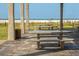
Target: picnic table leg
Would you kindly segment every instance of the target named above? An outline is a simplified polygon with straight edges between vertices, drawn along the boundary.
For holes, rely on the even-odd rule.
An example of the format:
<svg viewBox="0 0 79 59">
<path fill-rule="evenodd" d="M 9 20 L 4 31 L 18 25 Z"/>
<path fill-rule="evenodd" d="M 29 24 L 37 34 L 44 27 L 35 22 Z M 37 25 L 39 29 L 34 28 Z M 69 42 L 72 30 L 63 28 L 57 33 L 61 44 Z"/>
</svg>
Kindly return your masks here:
<svg viewBox="0 0 79 59">
<path fill-rule="evenodd" d="M 63 48 L 64 50 L 64 43 L 63 38 L 63 34 L 62 32 L 58 38 L 59 39 L 60 39 L 59 43 L 58 43 L 62 50 Z"/>
<path fill-rule="evenodd" d="M 60 45 L 61 49 L 64 49 L 64 41 L 60 41 Z"/>
<path fill-rule="evenodd" d="M 58 46 L 60 46 L 60 41 L 58 41 Z M 60 40 L 60 39 L 59 35 L 57 38 Z"/>
<path fill-rule="evenodd" d="M 37 47 L 39 50 L 40 46 L 40 41 L 38 41 L 37 43 Z M 37 40 L 41 39 L 40 38 L 40 34 L 37 34 Z"/>
</svg>

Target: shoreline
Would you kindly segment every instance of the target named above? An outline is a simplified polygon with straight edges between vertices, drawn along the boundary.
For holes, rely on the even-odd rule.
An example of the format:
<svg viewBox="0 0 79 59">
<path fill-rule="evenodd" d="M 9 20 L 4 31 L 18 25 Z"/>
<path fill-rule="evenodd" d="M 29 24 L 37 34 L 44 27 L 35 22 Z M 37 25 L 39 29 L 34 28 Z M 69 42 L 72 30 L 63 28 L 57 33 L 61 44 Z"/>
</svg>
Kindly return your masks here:
<svg viewBox="0 0 79 59">
<path fill-rule="evenodd" d="M 60 22 L 60 20 L 29 20 L 30 24 L 32 22 Z M 0 23 L 8 23 L 8 20 L 0 20 Z M 79 20 L 64 20 L 64 22 L 71 21 L 72 22 L 77 21 L 75 22 L 79 21 Z M 15 20 L 15 23 L 20 23 L 22 21 L 20 20 Z M 27 20 L 23 21 L 26 22 L 26 21 Z"/>
</svg>

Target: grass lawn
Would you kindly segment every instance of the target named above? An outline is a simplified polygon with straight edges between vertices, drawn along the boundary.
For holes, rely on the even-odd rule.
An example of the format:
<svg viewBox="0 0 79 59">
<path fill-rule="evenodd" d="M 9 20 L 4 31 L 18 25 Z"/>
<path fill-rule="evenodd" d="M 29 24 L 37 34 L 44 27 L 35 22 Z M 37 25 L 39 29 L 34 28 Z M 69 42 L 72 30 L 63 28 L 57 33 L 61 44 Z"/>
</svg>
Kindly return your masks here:
<svg viewBox="0 0 79 59">
<path fill-rule="evenodd" d="M 8 38 L 8 25 L 6 24 L 0 24 L 0 40 L 4 40 Z M 38 25 L 37 26 L 41 24 L 42 25 L 50 25 L 54 27 L 55 28 L 57 28 L 58 26 L 59 29 L 59 23 L 53 23 L 55 22 L 51 23 L 36 23 L 32 22 L 30 25 L 30 29 L 33 30 L 35 30 L 35 28 L 34 26 Z M 72 28 L 73 28 L 73 24 L 69 23 L 64 23 L 64 27 L 65 29 Z M 15 24 L 15 28 L 18 29 L 20 29 L 20 24 L 18 23 L 19 24 Z M 37 31 L 37 28 L 36 29 Z M 57 27 L 56 27 L 56 26 L 57 26 Z"/>
<path fill-rule="evenodd" d="M 3 40 L 7 38 L 8 31 L 7 30 L 8 26 L 7 28 L 7 23 L 6 25 L 4 24 L 0 24 L 0 40 Z"/>
<path fill-rule="evenodd" d="M 4 40 L 8 38 L 8 25 L 6 24 L 0 24 L 0 40 Z M 17 29 L 18 28 L 19 30 L 20 26 L 19 24 L 15 24 L 15 28 Z"/>
</svg>

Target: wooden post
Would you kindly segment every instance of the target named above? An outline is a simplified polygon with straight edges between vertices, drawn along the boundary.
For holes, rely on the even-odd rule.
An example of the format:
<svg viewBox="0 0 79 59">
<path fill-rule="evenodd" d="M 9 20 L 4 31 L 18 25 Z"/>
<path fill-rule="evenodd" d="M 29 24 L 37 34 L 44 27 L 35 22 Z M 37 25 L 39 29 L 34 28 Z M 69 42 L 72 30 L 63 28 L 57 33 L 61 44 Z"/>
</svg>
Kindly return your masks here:
<svg viewBox="0 0 79 59">
<path fill-rule="evenodd" d="M 38 41 L 37 44 L 37 49 L 40 49 L 41 48 L 40 43 L 40 41 Z M 40 40 L 40 34 L 37 34 L 37 40 Z"/>
<path fill-rule="evenodd" d="M 14 17 L 14 4 L 13 3 L 9 3 L 9 7 L 8 20 L 8 40 L 15 40 L 15 30 Z"/>
<path fill-rule="evenodd" d="M 63 30 L 63 3 L 60 3 L 60 30 Z"/>
<path fill-rule="evenodd" d="M 20 5 L 20 15 L 21 19 L 20 17 L 21 21 L 21 36 L 25 33 L 25 29 L 24 20 L 24 4 L 22 2 Z"/>
<path fill-rule="evenodd" d="M 29 3 L 26 3 L 26 28 L 27 32 L 26 30 L 27 33 L 29 29 Z"/>
<path fill-rule="evenodd" d="M 63 3 L 60 3 L 60 31 L 64 30 L 63 29 Z M 60 35 L 60 46 L 63 50 L 64 46 L 63 36 L 63 32 L 61 32 Z"/>
</svg>

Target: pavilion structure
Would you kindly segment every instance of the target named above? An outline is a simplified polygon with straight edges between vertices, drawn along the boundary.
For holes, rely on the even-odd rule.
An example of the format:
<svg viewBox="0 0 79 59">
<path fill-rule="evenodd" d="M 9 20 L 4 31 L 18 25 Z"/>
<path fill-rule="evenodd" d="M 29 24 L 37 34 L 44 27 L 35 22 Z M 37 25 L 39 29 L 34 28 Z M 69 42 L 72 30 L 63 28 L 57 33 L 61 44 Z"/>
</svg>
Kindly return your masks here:
<svg viewBox="0 0 79 59">
<path fill-rule="evenodd" d="M 8 40 L 15 40 L 15 25 L 14 12 L 14 3 L 9 3 L 9 8 L 8 12 L 9 10 L 8 17 Z M 24 4 L 22 2 L 20 5 L 20 12 L 21 26 L 21 35 L 25 34 L 25 30 L 24 17 Z M 64 29 L 63 28 L 63 3 L 60 3 L 60 30 Z M 28 31 L 29 23 L 28 25 L 29 21 L 29 3 L 26 3 L 26 21 L 27 29 Z M 61 40 L 62 40 L 62 36 L 63 34 L 62 32 L 60 36 Z M 61 45 L 63 45 L 62 43 Z M 27 33 L 26 32 L 26 34 L 27 34 Z M 62 42 L 63 42 L 64 41 L 62 41 Z"/>
<path fill-rule="evenodd" d="M 15 40 L 15 25 L 14 12 L 14 3 L 9 3 L 9 8 L 8 12 L 9 10 L 8 17 L 8 40 Z M 24 18 L 24 4 L 22 2 L 20 5 L 20 13 L 21 25 L 21 36 L 25 33 L 25 29 Z M 26 3 L 26 19 L 27 31 L 28 29 L 28 25 L 29 21 L 28 23 L 29 19 L 29 3 Z"/>
</svg>

